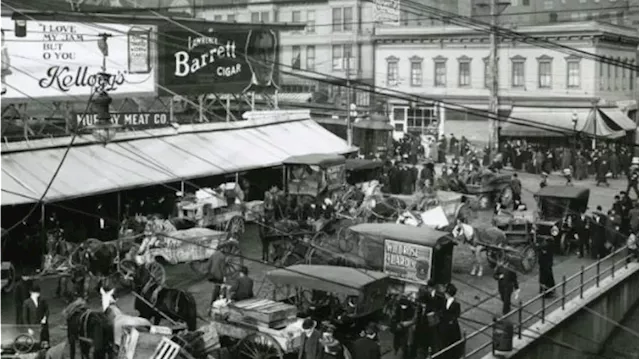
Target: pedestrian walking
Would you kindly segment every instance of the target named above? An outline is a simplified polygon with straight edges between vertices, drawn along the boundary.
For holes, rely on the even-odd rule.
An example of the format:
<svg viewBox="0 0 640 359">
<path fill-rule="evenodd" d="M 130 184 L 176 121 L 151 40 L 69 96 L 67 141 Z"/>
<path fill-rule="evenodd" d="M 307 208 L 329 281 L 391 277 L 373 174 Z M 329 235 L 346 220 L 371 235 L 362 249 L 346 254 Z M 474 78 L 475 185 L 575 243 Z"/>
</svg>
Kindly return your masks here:
<svg viewBox="0 0 640 359">
<path fill-rule="evenodd" d="M 605 257 L 606 255 L 605 241 L 607 233 L 607 224 L 608 220 L 606 215 L 602 211 L 602 206 L 597 206 L 596 210 L 593 214 L 593 218 L 592 237 L 592 243 L 591 247 L 592 253 L 592 257 L 595 259 L 600 259 Z"/>
<path fill-rule="evenodd" d="M 583 212 L 578 218 L 575 223 L 576 231 L 578 238 L 578 257 L 582 258 L 585 254 L 585 249 L 588 249 L 590 242 L 590 237 L 591 219 Z"/>
<path fill-rule="evenodd" d="M 497 279 L 499 292 L 503 305 L 502 311 L 503 315 L 509 313 L 511 310 L 511 298 L 515 291 L 514 299 L 517 300 L 519 295 L 519 287 L 516 272 L 511 270 L 505 260 L 500 260 L 494 273 L 494 279 Z"/>
<path fill-rule="evenodd" d="M 545 295 L 545 297 L 551 297 L 555 296 L 555 281 L 553 273 L 553 247 L 548 240 L 542 239 L 538 246 L 539 281 L 540 287 L 540 293 Z M 572 236 L 575 233 L 571 233 Z"/>
<path fill-rule="evenodd" d="M 381 359 L 381 352 L 380 347 L 376 339 L 376 329 L 374 323 L 369 323 L 364 331 L 364 335 L 354 341 L 352 348 L 353 359 Z"/>
<path fill-rule="evenodd" d="M 445 298 L 441 294 L 437 293 L 435 281 L 429 280 L 426 286 L 421 289 L 418 298 L 418 302 L 420 306 L 420 314 L 416 329 L 417 355 L 418 359 L 426 358 L 429 354 L 433 354 L 442 349 L 441 342 L 441 336 L 438 330 L 438 325 L 445 306 Z"/>
<path fill-rule="evenodd" d="M 33 283 L 29 289 L 30 297 L 22 303 L 22 315 L 25 325 L 36 326 L 40 326 L 40 342 L 44 342 L 49 343 L 49 329 L 48 324 L 49 314 L 49 310 L 47 302 L 41 298 L 41 293 L 39 285 L 37 283 Z"/>
<path fill-rule="evenodd" d="M 415 308 L 407 298 L 403 297 L 399 301 L 392 321 L 393 343 L 395 358 L 400 359 L 411 359 L 410 351 L 413 332 L 415 328 L 416 318 L 416 312 Z"/>
<path fill-rule="evenodd" d="M 596 186 L 598 186 L 601 184 L 605 184 L 608 188 L 609 184 L 607 181 L 607 176 L 609 169 L 608 162 L 604 159 L 603 158 L 597 168 L 596 182 Z"/>
<path fill-rule="evenodd" d="M 30 290 L 33 283 L 31 279 L 24 272 L 19 278 L 14 288 L 14 295 L 15 319 L 17 325 L 21 325 L 26 324 L 23 315 L 22 305 L 26 299 L 30 298 Z"/>
<path fill-rule="evenodd" d="M 445 304 L 442 313 L 439 325 L 439 333 L 442 339 L 442 347 L 445 349 L 460 341 L 462 337 L 458 319 L 460 317 L 461 311 L 460 304 L 456 301 L 455 296 L 457 292 L 457 288 L 451 283 L 448 283 L 445 289 Z M 463 343 L 457 343 L 459 344 L 447 350 L 444 355 L 445 358 L 456 359 L 460 358 L 462 356 L 464 348 Z"/>
<path fill-rule="evenodd" d="M 511 181 L 510 186 L 512 190 L 513 196 L 514 210 L 517 210 L 517 206 L 521 203 L 521 199 L 522 185 L 517 173 L 514 173 Z"/>
</svg>

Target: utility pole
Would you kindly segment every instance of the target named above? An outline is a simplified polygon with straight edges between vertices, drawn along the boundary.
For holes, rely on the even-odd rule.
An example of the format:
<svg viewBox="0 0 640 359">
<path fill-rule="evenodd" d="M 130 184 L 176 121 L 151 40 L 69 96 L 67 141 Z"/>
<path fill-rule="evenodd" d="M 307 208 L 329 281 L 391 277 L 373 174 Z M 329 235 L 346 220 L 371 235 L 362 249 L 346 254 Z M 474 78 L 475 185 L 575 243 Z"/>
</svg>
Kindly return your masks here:
<svg viewBox="0 0 640 359">
<path fill-rule="evenodd" d="M 346 75 L 347 97 L 346 103 L 347 119 L 347 140 L 348 146 L 353 146 L 353 130 L 351 114 L 351 88 L 350 79 L 351 65 L 350 67 L 351 51 L 346 58 Z M 350 50 L 353 51 L 353 49 Z"/>
<path fill-rule="evenodd" d="M 489 64 L 491 76 L 490 79 L 490 95 L 488 113 L 489 111 L 489 149 L 492 159 L 496 155 L 499 150 L 498 137 L 499 94 L 498 59 L 498 36 L 497 32 L 498 0 L 489 0 L 489 6 L 491 22 L 490 41 L 490 47 Z"/>
<path fill-rule="evenodd" d="M 637 158 L 640 154 L 640 1 L 638 1 L 638 22 L 637 26 L 638 36 L 636 46 L 636 67 L 635 71 L 636 79 L 635 78 L 636 84 L 635 96 L 636 100 L 636 147 L 633 152 Z"/>
</svg>

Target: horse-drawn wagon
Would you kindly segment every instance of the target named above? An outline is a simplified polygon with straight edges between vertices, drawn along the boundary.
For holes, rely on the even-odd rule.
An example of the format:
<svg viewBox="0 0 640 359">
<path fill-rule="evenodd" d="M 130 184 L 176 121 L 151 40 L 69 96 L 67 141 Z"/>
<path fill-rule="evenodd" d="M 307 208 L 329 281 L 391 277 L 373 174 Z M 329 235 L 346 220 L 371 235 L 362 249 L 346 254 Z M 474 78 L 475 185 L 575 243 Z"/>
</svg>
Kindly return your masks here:
<svg viewBox="0 0 640 359">
<path fill-rule="evenodd" d="M 486 170 L 481 173 L 470 183 L 465 184 L 466 189 L 465 193 L 477 196 L 479 199 L 480 208 L 485 209 L 489 208 L 494 203 L 500 203 L 507 208 L 513 204 L 513 191 L 511 187 L 511 173 L 497 173 Z"/>
<path fill-rule="evenodd" d="M 215 189 L 203 189 L 199 190 L 194 194 L 189 194 L 176 203 L 176 209 L 177 219 L 190 222 L 193 226 L 214 229 L 219 231 L 223 231 L 235 236 L 243 236 L 245 229 L 245 207 L 243 203 L 244 195 L 241 189 L 237 183 L 229 182 L 231 183 L 225 183 Z"/>
<path fill-rule="evenodd" d="M 1 333 L 0 337 L 1 341 L 0 348 L 0 357 L 3 359 L 19 359 L 36 358 L 41 350 L 46 350 L 46 345 L 40 342 L 40 333 L 41 327 L 38 325 L 16 325 L 3 323 L 1 326 Z"/>
</svg>

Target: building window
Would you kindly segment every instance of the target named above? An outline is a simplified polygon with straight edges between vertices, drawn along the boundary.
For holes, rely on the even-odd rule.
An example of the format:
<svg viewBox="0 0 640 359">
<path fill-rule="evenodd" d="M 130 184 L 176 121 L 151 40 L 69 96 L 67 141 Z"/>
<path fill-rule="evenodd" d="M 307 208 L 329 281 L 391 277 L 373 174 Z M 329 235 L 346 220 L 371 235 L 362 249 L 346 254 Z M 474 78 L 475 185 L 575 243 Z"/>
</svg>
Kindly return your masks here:
<svg viewBox="0 0 640 359">
<path fill-rule="evenodd" d="M 346 7 L 342 8 L 332 8 L 332 28 L 334 32 L 349 31 L 353 30 L 353 9 L 350 7 Z"/>
<path fill-rule="evenodd" d="M 466 87 L 471 85 L 470 67 L 471 59 L 468 57 L 464 56 L 459 58 L 458 59 L 459 70 L 458 73 L 458 83 L 459 87 Z"/>
<path fill-rule="evenodd" d="M 260 13 L 258 12 L 252 12 L 251 15 L 251 22 L 254 23 L 259 23 L 260 21 Z"/>
<path fill-rule="evenodd" d="M 489 58 L 485 58 L 483 59 L 484 63 L 484 84 L 485 88 L 491 88 L 491 70 L 490 65 Z"/>
<path fill-rule="evenodd" d="M 522 6 L 530 6 L 530 0 L 523 0 L 522 2 Z"/>
<path fill-rule="evenodd" d="M 387 57 L 387 86 L 392 87 L 398 86 L 399 82 L 399 78 L 398 77 L 399 73 L 398 62 L 398 58 L 393 57 L 389 57 L 388 59 Z"/>
<path fill-rule="evenodd" d="M 301 17 L 301 11 L 292 11 L 292 23 L 300 23 L 302 22 Z"/>
<path fill-rule="evenodd" d="M 568 57 L 567 60 L 567 88 L 579 88 L 581 85 L 580 81 L 581 77 L 580 64 L 580 59 L 576 57 Z"/>
<path fill-rule="evenodd" d="M 417 108 L 407 108 L 407 133 L 410 133 L 420 135 L 425 135 L 430 133 L 438 123 L 437 118 L 433 107 L 421 107 Z"/>
<path fill-rule="evenodd" d="M 622 90 L 626 90 L 627 84 L 626 75 L 627 77 L 627 59 L 623 59 L 622 62 L 622 68 L 620 69 L 621 73 L 621 78 L 622 76 L 621 83 L 621 88 Z"/>
<path fill-rule="evenodd" d="M 611 58 L 605 58 L 609 61 L 607 65 L 607 90 L 612 90 L 613 86 L 612 87 L 613 77 L 613 64 L 611 64 Z"/>
<path fill-rule="evenodd" d="M 525 87 L 525 58 L 520 56 L 512 57 L 512 87 Z"/>
<path fill-rule="evenodd" d="M 260 15 L 260 20 L 265 23 L 271 22 L 270 21 L 270 14 L 267 10 L 267 12 L 261 12 Z"/>
<path fill-rule="evenodd" d="M 300 69 L 301 63 L 301 51 L 300 46 L 293 46 L 292 49 L 292 68 L 295 69 Z"/>
<path fill-rule="evenodd" d="M 341 70 L 342 68 L 343 63 L 342 58 L 342 49 L 343 49 L 342 45 L 333 45 L 332 48 L 332 66 L 333 70 Z"/>
<path fill-rule="evenodd" d="M 543 7 L 544 5 L 544 9 L 548 10 L 553 9 L 554 5 L 554 1 L 552 0 L 544 0 Z"/>
<path fill-rule="evenodd" d="M 605 73 L 606 72 L 605 68 L 605 64 L 600 59 L 599 66 L 599 89 L 601 90 L 605 90 L 606 86 Z"/>
<path fill-rule="evenodd" d="M 222 15 L 214 15 L 214 21 L 222 21 L 223 18 Z"/>
<path fill-rule="evenodd" d="M 415 56 L 410 59 L 411 66 L 410 69 L 410 84 L 414 87 L 418 87 L 422 86 L 423 78 L 423 73 L 422 69 L 423 59 Z"/>
<path fill-rule="evenodd" d="M 315 46 L 307 46 L 306 53 L 306 68 L 309 70 L 315 70 Z"/>
<path fill-rule="evenodd" d="M 442 57 L 443 56 L 439 56 L 434 59 L 434 87 L 446 87 L 446 58 Z"/>
<path fill-rule="evenodd" d="M 227 16 L 227 21 L 230 22 L 234 22 L 236 21 L 235 14 L 230 14 L 228 15 Z"/>
<path fill-rule="evenodd" d="M 307 23 L 306 28 L 307 32 L 311 32 L 311 33 L 315 32 L 315 20 L 316 22 L 315 15 L 315 10 L 311 10 L 307 11 Z"/>
<path fill-rule="evenodd" d="M 538 59 L 538 88 L 552 88 L 552 58 L 547 56 L 543 56 Z"/>
<path fill-rule="evenodd" d="M 355 58 L 353 53 L 351 44 L 346 44 L 342 45 L 332 45 L 332 64 L 333 70 L 345 70 L 349 65 L 350 71 L 355 70 Z"/>
</svg>

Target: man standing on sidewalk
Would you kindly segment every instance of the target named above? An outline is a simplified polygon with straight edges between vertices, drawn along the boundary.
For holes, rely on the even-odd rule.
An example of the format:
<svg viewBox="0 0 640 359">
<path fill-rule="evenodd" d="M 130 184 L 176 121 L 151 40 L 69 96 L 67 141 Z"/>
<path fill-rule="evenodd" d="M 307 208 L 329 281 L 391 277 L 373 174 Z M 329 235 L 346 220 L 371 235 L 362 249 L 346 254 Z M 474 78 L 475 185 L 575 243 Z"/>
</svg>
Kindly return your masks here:
<svg viewBox="0 0 640 359">
<path fill-rule="evenodd" d="M 517 300 L 520 292 L 516 273 L 510 269 L 507 262 L 502 259 L 498 264 L 494 273 L 494 277 L 498 282 L 498 287 L 500 296 L 503 303 L 503 308 L 502 310 L 503 316 L 511 311 L 511 297 L 515 290 L 515 295 L 514 299 Z"/>
</svg>

